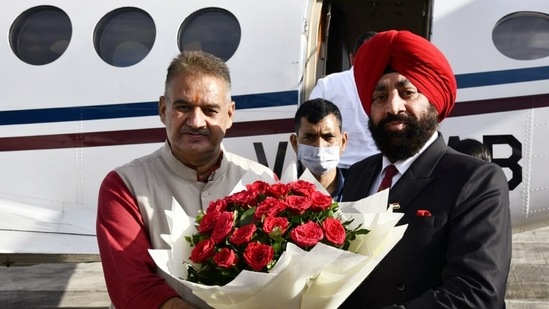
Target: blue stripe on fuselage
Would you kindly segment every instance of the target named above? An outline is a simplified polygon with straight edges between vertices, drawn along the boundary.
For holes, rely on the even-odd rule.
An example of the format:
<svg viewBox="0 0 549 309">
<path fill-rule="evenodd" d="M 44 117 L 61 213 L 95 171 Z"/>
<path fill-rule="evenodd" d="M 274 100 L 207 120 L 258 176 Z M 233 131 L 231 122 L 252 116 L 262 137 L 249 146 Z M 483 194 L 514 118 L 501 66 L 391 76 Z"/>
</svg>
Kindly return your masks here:
<svg viewBox="0 0 549 309">
<path fill-rule="evenodd" d="M 540 67 L 517 69 L 496 71 L 473 73 L 456 75 L 457 84 L 459 89 L 466 88 L 479 87 L 486 86 L 525 82 L 543 80 L 549 80 L 549 66 L 544 67 Z"/>
<path fill-rule="evenodd" d="M 24 110 L 0 111 L 0 125 L 8 125 L 44 123 L 71 121 L 95 120 L 152 116 L 158 115 L 157 102 L 150 102 L 128 103 L 104 105 L 68 107 Z M 542 80 L 549 80 L 549 66 L 539 67 L 485 72 L 463 74 L 455 75 L 459 89 Z M 236 103 L 237 109 L 241 110 L 245 109 L 297 105 L 298 101 L 298 90 L 235 96 L 232 98 Z"/>
<path fill-rule="evenodd" d="M 25 110 L 0 111 L 0 125 L 7 125 L 44 123 L 70 121 L 95 120 L 121 118 L 152 116 L 158 115 L 158 102 L 153 102 L 128 103 L 120 104 L 70 107 L 60 108 L 52 108 Z M 298 91 L 287 91 L 281 92 L 254 94 L 247 95 L 233 96 L 233 99 L 236 103 L 236 108 L 240 110 L 244 109 L 274 107 L 292 105 L 297 105 L 298 101 Z"/>
</svg>

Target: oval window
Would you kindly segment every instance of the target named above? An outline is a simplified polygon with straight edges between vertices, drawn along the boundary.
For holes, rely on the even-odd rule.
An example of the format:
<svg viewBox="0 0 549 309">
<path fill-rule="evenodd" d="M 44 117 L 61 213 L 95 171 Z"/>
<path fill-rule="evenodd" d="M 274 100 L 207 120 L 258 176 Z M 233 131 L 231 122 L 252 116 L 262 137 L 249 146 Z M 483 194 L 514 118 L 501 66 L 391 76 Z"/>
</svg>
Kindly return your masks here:
<svg viewBox="0 0 549 309">
<path fill-rule="evenodd" d="M 549 15 L 543 13 L 533 12 L 517 12 L 506 16 L 499 20 L 492 32 L 492 40 L 498 50 L 507 57 L 517 60 L 531 60 L 543 58 L 549 56 Z"/>
<path fill-rule="evenodd" d="M 59 8 L 51 6 L 39 6 L 30 9 L 24 12 L 15 20 L 10 29 L 9 38 L 11 47 L 16 56 L 21 60 L 29 64 L 36 65 L 42 65 L 50 63 L 56 60 L 66 51 L 72 36 L 72 24 L 67 14 Z"/>
<path fill-rule="evenodd" d="M 94 47 L 99 56 L 108 64 L 118 67 L 128 67 L 136 64 L 145 58 L 152 48 L 156 37 L 156 29 L 155 24 L 151 16 L 146 12 L 140 9 L 127 7 L 114 10 L 103 17 L 96 26 L 94 34 Z"/>
<path fill-rule="evenodd" d="M 212 54 L 226 61 L 232 57 L 236 51 L 239 45 L 241 37 L 241 30 L 239 22 L 233 14 L 226 10 L 218 8 L 207 8 L 195 12 L 188 17 L 182 24 L 179 30 L 179 38 L 178 43 L 180 51 L 187 50 L 201 50 Z"/>
</svg>

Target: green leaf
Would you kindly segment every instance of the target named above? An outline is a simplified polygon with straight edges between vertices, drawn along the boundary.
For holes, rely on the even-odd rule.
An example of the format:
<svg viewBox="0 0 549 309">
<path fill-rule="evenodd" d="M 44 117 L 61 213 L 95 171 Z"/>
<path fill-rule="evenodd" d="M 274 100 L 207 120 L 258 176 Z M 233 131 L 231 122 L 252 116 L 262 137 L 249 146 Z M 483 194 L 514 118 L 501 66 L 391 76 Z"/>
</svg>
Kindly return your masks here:
<svg viewBox="0 0 549 309">
<path fill-rule="evenodd" d="M 364 229 L 360 229 L 353 232 L 356 235 L 365 235 L 369 233 L 370 231 L 371 230 Z"/>
<path fill-rule="evenodd" d="M 239 222 L 239 226 L 244 226 L 252 223 L 253 221 L 255 211 L 256 207 L 253 207 L 249 209 L 242 213 Z"/>
</svg>

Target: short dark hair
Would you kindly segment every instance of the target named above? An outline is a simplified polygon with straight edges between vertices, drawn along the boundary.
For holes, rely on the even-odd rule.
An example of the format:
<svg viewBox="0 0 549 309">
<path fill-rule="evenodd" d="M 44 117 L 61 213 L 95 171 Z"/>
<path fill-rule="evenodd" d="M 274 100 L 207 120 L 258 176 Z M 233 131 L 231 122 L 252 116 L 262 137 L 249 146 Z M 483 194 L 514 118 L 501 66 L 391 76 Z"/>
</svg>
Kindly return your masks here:
<svg viewBox="0 0 549 309">
<path fill-rule="evenodd" d="M 463 139 L 452 146 L 452 148 L 461 153 L 467 154 L 467 155 L 490 162 L 491 160 L 491 153 L 489 149 L 482 143 L 476 140 L 472 139 Z"/>
<path fill-rule="evenodd" d="M 363 43 L 367 41 L 371 38 L 377 34 L 377 32 L 373 31 L 370 31 L 363 33 L 358 36 L 355 41 L 353 51 L 353 55 L 357 55 L 356 54 Z"/>
<path fill-rule="evenodd" d="M 300 126 L 302 118 L 305 118 L 309 123 L 316 124 L 327 116 L 333 114 L 337 120 L 339 129 L 342 131 L 342 119 L 340 111 L 338 107 L 333 103 L 331 101 L 320 98 L 316 98 L 307 101 L 300 105 L 296 113 L 294 118 L 294 122 L 296 133 L 298 133 Z"/>
</svg>

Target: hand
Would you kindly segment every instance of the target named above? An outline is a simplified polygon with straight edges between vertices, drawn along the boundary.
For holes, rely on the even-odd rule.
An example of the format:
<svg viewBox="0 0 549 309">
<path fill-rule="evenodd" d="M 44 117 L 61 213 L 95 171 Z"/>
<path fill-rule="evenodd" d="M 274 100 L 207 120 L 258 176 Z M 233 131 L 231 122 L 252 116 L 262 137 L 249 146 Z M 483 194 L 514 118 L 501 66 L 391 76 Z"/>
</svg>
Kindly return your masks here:
<svg viewBox="0 0 549 309">
<path fill-rule="evenodd" d="M 169 299 L 160 306 L 160 309 L 195 309 L 197 308 L 178 297 L 174 297 Z"/>
</svg>

